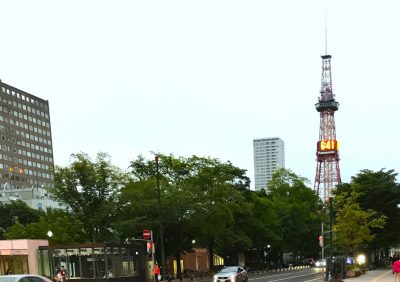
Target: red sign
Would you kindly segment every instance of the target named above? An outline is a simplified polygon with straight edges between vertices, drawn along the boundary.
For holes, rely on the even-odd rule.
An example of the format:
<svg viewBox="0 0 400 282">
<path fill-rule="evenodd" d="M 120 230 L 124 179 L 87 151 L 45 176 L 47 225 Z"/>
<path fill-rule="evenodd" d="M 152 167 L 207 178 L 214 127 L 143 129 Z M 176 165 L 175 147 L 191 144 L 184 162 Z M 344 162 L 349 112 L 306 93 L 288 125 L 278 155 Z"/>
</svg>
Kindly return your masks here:
<svg viewBox="0 0 400 282">
<path fill-rule="evenodd" d="M 150 253 L 148 254 L 152 253 L 153 249 L 153 245 L 152 242 L 147 242 L 147 253 Z"/>
<path fill-rule="evenodd" d="M 149 230 L 143 230 L 143 238 L 145 239 L 149 239 L 151 236 L 151 231 Z"/>
</svg>

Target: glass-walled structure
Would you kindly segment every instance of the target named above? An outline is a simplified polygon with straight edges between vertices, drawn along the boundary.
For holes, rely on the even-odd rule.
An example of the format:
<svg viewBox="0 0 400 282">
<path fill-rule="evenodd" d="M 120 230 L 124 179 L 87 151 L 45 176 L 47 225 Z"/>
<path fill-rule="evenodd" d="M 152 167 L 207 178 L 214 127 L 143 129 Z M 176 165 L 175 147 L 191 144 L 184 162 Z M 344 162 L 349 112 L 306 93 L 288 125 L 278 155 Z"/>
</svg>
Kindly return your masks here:
<svg viewBox="0 0 400 282">
<path fill-rule="evenodd" d="M 61 266 L 64 266 L 70 279 L 83 280 L 114 280 L 135 282 L 137 281 L 146 282 L 146 252 L 144 244 L 123 244 L 101 243 L 95 243 L 93 244 L 57 245 L 39 247 L 38 254 L 39 274 L 49 277 L 53 277 Z"/>
</svg>

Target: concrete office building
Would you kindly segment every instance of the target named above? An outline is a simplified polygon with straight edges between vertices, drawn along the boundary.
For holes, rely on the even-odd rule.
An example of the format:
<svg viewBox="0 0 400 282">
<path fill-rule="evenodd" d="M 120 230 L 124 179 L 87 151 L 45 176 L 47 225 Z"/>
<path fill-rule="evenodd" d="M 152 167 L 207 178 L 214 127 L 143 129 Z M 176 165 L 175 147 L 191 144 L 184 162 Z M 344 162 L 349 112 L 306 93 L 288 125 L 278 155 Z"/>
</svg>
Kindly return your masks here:
<svg viewBox="0 0 400 282">
<path fill-rule="evenodd" d="M 52 141 L 49 110 L 49 105 L 47 101 L 11 86 L 0 81 L 0 186 L 0 201 L 20 199 L 24 200 L 43 199 L 47 196 L 47 189 L 53 187 L 54 177 L 54 167 Z M 35 208 L 42 205 L 53 205 L 51 204 L 46 204 L 32 203 L 37 205 Z"/>
<path fill-rule="evenodd" d="M 273 173 L 280 167 L 285 167 L 285 156 L 284 143 L 282 139 L 275 137 L 273 138 L 262 138 L 253 140 L 254 167 L 255 181 L 255 189 L 258 190 L 263 189 L 267 189 L 267 183 L 271 178 Z"/>
</svg>

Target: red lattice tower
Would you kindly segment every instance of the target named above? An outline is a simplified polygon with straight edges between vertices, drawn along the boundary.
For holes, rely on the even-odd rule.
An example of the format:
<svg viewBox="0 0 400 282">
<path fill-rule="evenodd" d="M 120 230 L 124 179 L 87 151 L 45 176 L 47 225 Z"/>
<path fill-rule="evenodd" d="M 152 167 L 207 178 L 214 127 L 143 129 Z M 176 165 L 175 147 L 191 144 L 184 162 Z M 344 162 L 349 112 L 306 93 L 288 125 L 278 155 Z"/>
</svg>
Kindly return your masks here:
<svg viewBox="0 0 400 282">
<path fill-rule="evenodd" d="M 339 161 L 338 143 L 336 139 L 336 134 L 334 114 L 339 108 L 339 103 L 335 101 L 332 89 L 331 64 L 331 55 L 322 55 L 322 72 L 320 96 L 318 99 L 318 103 L 315 104 L 316 109 L 320 114 L 320 119 L 319 140 L 317 143 L 317 164 L 314 188 L 316 192 L 325 202 L 331 197 L 332 190 L 336 185 L 341 183 L 341 178 L 340 174 Z"/>
</svg>

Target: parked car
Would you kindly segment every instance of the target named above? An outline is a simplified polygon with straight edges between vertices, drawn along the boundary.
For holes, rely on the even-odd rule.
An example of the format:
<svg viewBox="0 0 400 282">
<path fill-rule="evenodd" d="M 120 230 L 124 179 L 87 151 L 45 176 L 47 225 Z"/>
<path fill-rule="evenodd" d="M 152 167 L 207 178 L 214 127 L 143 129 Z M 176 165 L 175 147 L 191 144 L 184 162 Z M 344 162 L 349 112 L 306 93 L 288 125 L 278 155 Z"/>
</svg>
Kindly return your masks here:
<svg viewBox="0 0 400 282">
<path fill-rule="evenodd" d="M 326 259 L 321 259 L 317 261 L 316 260 L 315 266 L 318 267 L 326 267 Z"/>
<path fill-rule="evenodd" d="M 218 273 L 214 275 L 214 282 L 248 282 L 248 276 L 247 272 L 243 267 L 239 266 L 224 266 Z"/>
<path fill-rule="evenodd" d="M 38 275 L 24 274 L 20 274 L 22 275 L 4 275 L 0 276 L 0 282 L 53 282 L 52 280 L 46 277 Z"/>
</svg>

